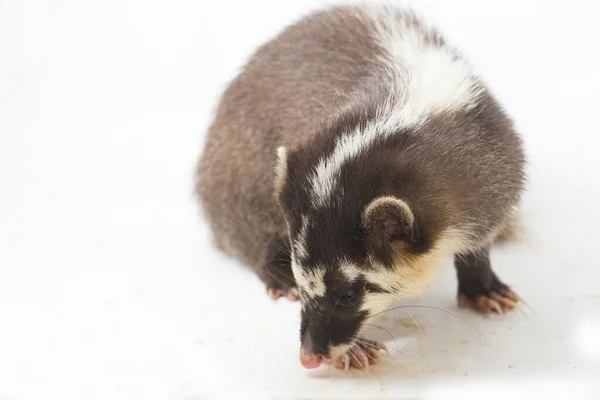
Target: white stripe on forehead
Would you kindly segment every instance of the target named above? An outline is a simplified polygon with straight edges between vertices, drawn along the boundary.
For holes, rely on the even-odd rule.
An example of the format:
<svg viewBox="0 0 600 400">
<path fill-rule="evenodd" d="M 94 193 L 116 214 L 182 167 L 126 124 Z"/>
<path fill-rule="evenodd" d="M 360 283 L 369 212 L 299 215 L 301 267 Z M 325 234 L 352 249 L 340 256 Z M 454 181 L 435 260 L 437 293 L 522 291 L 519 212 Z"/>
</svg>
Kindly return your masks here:
<svg viewBox="0 0 600 400">
<path fill-rule="evenodd" d="M 300 230 L 297 236 L 293 241 L 291 262 L 293 275 L 297 285 L 308 297 L 313 298 L 326 295 L 326 287 L 324 282 L 325 268 L 303 269 L 300 263 L 308 257 L 307 243 L 306 243 L 310 221 L 306 215 L 303 215 Z"/>
<path fill-rule="evenodd" d="M 327 205 L 338 183 L 340 172 L 343 165 L 369 147 L 379 138 L 384 138 L 392 135 L 402 128 L 414 128 L 423 124 L 431 116 L 444 111 L 473 107 L 484 89 L 473 75 L 470 66 L 452 48 L 431 42 L 432 31 L 418 24 L 405 22 L 411 18 L 411 14 L 402 14 L 392 8 L 377 6 L 364 6 L 357 9 L 359 17 L 374 25 L 373 37 L 384 52 L 384 56 L 377 60 L 387 73 L 391 90 L 387 104 L 382 104 L 377 116 L 364 129 L 347 132 L 336 140 L 333 152 L 326 157 L 321 158 L 309 178 L 313 195 L 312 202 L 314 207 L 322 207 Z"/>
<path fill-rule="evenodd" d="M 345 135 L 337 139 L 335 147 L 333 151 L 328 158 L 321 158 L 314 171 L 311 177 L 311 181 L 313 196 L 312 201 L 314 206 L 325 206 L 337 184 L 341 167 L 349 160 L 355 157 L 370 143 L 376 139 L 377 133 L 375 126 L 371 125 L 361 132 L 357 131 L 351 134 Z"/>
<path fill-rule="evenodd" d="M 326 287 L 324 279 L 325 272 L 325 268 L 317 268 L 305 269 L 301 267 L 294 257 L 292 259 L 292 270 L 296 283 L 303 293 L 310 298 L 323 297 L 326 292 Z"/>
</svg>

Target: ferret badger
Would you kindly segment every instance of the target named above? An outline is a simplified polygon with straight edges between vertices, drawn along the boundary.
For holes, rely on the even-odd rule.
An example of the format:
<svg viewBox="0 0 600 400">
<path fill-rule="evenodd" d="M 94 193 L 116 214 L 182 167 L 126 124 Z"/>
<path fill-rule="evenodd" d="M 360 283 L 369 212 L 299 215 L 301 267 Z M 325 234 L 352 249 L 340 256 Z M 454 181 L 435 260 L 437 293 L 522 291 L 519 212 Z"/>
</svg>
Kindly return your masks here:
<svg viewBox="0 0 600 400">
<path fill-rule="evenodd" d="M 524 156 L 521 140 L 507 115 L 462 55 L 410 11 L 384 6 L 340 6 L 308 15 L 259 49 L 225 91 L 216 112 L 197 171 L 197 193 L 218 247 L 253 268 L 273 298 L 286 297 L 302 301 L 300 362 L 309 369 L 328 361 L 339 367 L 366 367 L 376 359 L 381 345 L 362 337 L 362 328 L 368 319 L 400 300 L 420 295 L 435 277 L 442 259 L 453 255 L 458 276 L 458 305 L 473 307 L 483 312 L 504 312 L 513 308 L 520 298 L 491 271 L 489 249 L 497 237 L 511 228 L 524 186 Z"/>
</svg>

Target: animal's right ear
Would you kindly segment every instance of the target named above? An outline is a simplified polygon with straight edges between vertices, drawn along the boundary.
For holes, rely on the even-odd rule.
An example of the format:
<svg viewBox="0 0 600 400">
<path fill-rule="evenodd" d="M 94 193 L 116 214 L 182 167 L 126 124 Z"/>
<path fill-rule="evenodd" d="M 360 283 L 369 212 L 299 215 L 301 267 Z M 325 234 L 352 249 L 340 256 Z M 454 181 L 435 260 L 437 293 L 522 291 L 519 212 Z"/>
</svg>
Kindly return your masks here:
<svg viewBox="0 0 600 400">
<path fill-rule="evenodd" d="M 278 197 L 280 194 L 286 179 L 287 179 L 288 170 L 287 153 L 288 155 L 287 148 L 283 146 L 277 147 L 277 163 L 275 173 L 275 183 L 274 181 L 275 192 Z"/>
<path fill-rule="evenodd" d="M 388 196 L 383 196 L 375 199 L 365 208 L 362 217 L 362 224 L 366 234 L 366 242 L 371 252 L 381 259 L 391 261 L 394 251 L 416 242 L 419 234 L 418 229 L 413 212 L 407 203 L 399 198 Z"/>
</svg>

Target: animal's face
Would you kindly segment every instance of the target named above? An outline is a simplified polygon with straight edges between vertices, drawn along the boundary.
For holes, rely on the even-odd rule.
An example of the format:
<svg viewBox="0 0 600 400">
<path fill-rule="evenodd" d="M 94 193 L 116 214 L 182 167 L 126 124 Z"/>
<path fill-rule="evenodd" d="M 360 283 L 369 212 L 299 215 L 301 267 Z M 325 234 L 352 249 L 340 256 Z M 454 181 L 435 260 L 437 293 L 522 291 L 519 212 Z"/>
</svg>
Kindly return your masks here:
<svg viewBox="0 0 600 400">
<path fill-rule="evenodd" d="M 320 355 L 325 359 L 333 359 L 342 355 L 355 344 L 369 318 L 384 311 L 395 301 L 407 297 L 418 295 L 429 282 L 426 270 L 414 269 L 408 266 L 408 259 L 402 260 L 402 250 L 412 239 L 404 234 L 404 227 L 388 248 L 391 263 L 385 263 L 385 257 L 378 253 L 385 252 L 382 245 L 374 243 L 375 238 L 370 235 L 380 235 L 385 229 L 381 221 L 373 221 L 376 216 L 383 217 L 380 213 L 391 213 L 396 218 L 405 218 L 402 202 L 392 198 L 380 198 L 371 206 L 381 208 L 376 211 L 367 207 L 360 219 L 346 218 L 336 213 L 317 212 L 313 215 L 301 217 L 299 230 L 295 230 L 296 223 L 290 223 L 290 231 L 292 254 L 292 268 L 302 306 L 301 323 L 301 346 L 307 354 Z"/>
<path fill-rule="evenodd" d="M 382 311 L 398 296 L 398 292 L 389 288 L 385 289 L 377 284 L 372 276 L 368 276 L 369 265 L 359 266 L 343 256 L 326 264 L 305 263 L 294 254 L 292 267 L 297 284 L 302 306 L 300 335 L 302 347 L 308 354 L 321 355 L 326 359 L 333 359 L 342 355 L 353 346 L 370 316 Z"/>
<path fill-rule="evenodd" d="M 420 294 L 431 281 L 429 238 L 412 209 L 405 201 L 393 196 L 383 196 L 372 193 L 361 193 L 360 188 L 354 193 L 348 188 L 343 188 L 345 197 L 321 205 L 311 199 L 311 188 L 302 185 L 303 175 L 287 167 L 287 154 L 281 150 L 280 155 L 281 164 L 278 173 L 278 195 L 288 228 L 291 250 L 292 268 L 302 306 L 301 335 L 303 363 L 306 367 L 318 366 L 321 361 L 338 357 L 346 353 L 356 342 L 369 318 L 384 311 L 394 301 Z"/>
<path fill-rule="evenodd" d="M 356 339 L 369 313 L 363 306 L 367 291 L 364 279 L 348 279 L 337 267 L 314 270 L 318 276 L 313 277 L 311 272 L 305 273 L 306 269 L 302 269 L 296 266 L 296 273 L 303 282 L 303 287 L 299 289 L 302 304 L 300 336 L 302 347 L 308 354 L 321 355 L 325 358 L 331 359 L 343 354 L 352 344 Z"/>
</svg>

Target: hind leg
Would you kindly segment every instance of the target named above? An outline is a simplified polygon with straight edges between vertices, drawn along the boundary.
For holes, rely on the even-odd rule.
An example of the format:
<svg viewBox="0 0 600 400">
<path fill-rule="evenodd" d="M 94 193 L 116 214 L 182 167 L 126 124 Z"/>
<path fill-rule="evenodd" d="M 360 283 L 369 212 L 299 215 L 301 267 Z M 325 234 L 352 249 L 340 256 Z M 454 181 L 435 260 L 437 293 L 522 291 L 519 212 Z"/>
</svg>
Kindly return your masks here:
<svg viewBox="0 0 600 400">
<path fill-rule="evenodd" d="M 491 267 L 489 255 L 489 246 L 470 253 L 460 254 L 455 256 L 455 266 L 457 271 L 458 281 L 458 303 L 459 307 L 470 307 L 482 313 L 487 314 L 491 312 L 495 312 L 501 314 L 513 309 L 521 299 L 505 284 L 497 277 Z"/>
<path fill-rule="evenodd" d="M 260 278 L 265 284 L 269 295 L 272 299 L 276 300 L 282 297 L 286 297 L 290 300 L 294 301 L 298 300 L 295 281 L 292 273 L 289 246 L 288 242 L 282 236 L 278 236 L 272 240 L 267 251 L 266 257 L 262 265 L 259 269 L 258 274 Z"/>
</svg>

